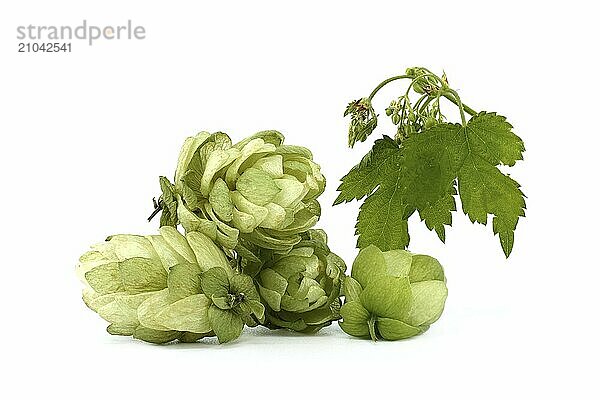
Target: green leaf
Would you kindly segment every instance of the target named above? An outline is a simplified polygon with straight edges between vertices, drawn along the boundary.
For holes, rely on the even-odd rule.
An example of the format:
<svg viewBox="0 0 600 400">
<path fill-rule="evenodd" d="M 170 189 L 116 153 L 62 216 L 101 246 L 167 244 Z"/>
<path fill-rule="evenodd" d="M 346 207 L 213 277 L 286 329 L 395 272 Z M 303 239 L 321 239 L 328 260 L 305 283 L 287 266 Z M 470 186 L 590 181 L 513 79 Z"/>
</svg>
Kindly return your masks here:
<svg viewBox="0 0 600 400">
<path fill-rule="evenodd" d="M 399 183 L 400 178 L 399 171 L 391 175 L 391 181 L 387 181 L 380 186 L 379 189 L 368 197 L 361 206 L 356 227 L 356 232 L 359 236 L 357 243 L 359 248 L 364 248 L 371 244 L 375 244 L 383 251 L 395 249 L 404 249 L 408 244 L 410 239 L 407 220 L 414 210 L 414 208 L 404 202 L 402 194 L 396 187 Z"/>
<path fill-rule="evenodd" d="M 436 125 L 431 128 L 411 137 L 403 142 L 401 162 L 401 177 L 397 188 L 402 194 L 405 201 L 420 210 L 434 203 L 451 191 L 458 170 L 464 159 L 464 153 L 468 146 L 462 133 L 464 128 L 458 124 L 449 124 L 445 123 Z"/>
<path fill-rule="evenodd" d="M 519 218 L 524 216 L 525 200 L 518 183 L 497 169 L 499 164 L 511 166 L 521 159 L 524 148 L 522 140 L 511 131 L 512 127 L 502 116 L 484 112 L 473 116 L 465 126 L 458 124 L 440 123 L 404 140 L 401 147 L 396 151 L 389 147 L 385 150 L 373 150 L 372 159 L 386 158 L 379 165 L 379 174 L 368 175 L 368 167 L 363 172 L 371 182 L 362 182 L 358 168 L 350 174 L 338 203 L 361 196 L 377 187 L 366 199 L 361 207 L 355 232 L 359 235 L 358 247 L 363 248 L 373 243 L 383 250 L 406 248 L 410 241 L 407 220 L 416 209 L 429 229 L 435 230 L 440 240 L 445 241 L 445 227 L 453 222 L 451 214 L 456 208 L 454 198 L 457 182 L 463 210 L 473 222 L 486 223 L 489 214 L 493 215 L 493 232 L 499 235 L 502 247 L 507 258 L 512 249 L 515 229 Z"/>
<path fill-rule="evenodd" d="M 439 202 L 441 198 L 447 197 L 440 205 L 446 215 L 452 204 L 446 199 L 452 188 L 454 180 L 458 178 L 458 188 L 463 206 L 463 210 L 473 222 L 487 223 L 487 214 L 494 215 L 494 233 L 499 235 L 504 253 L 508 256 L 512 250 L 513 234 L 520 216 L 524 216 L 525 200 L 518 183 L 500 172 L 496 166 L 502 164 L 511 166 L 521 159 L 524 148 L 522 140 L 511 131 L 512 127 L 503 116 L 483 112 L 471 118 L 465 127 L 455 124 L 440 124 L 406 141 L 403 150 L 404 159 L 403 170 L 410 171 L 418 171 L 425 163 L 440 172 L 429 175 L 410 172 L 407 186 L 407 201 L 421 210 L 427 208 L 424 214 L 432 213 L 431 204 Z M 426 159 L 426 154 L 433 154 L 432 159 Z"/>
<path fill-rule="evenodd" d="M 244 324 L 242 318 L 232 310 L 223 310 L 213 305 L 208 309 L 208 316 L 210 324 L 220 343 L 226 343 L 236 339 L 239 337 L 243 329 Z"/>
<path fill-rule="evenodd" d="M 372 148 L 362 159 L 359 164 L 353 167 L 346 176 L 341 179 L 342 182 L 337 190 L 340 192 L 334 203 L 336 205 L 345 202 L 349 202 L 356 199 L 360 199 L 371 193 L 382 182 L 381 169 L 385 162 L 398 151 L 398 146 L 391 137 L 384 136 L 384 138 L 376 140 Z"/>
<path fill-rule="evenodd" d="M 457 194 L 456 187 L 452 184 L 450 191 L 435 202 L 431 203 L 419 210 L 419 215 L 422 221 L 424 221 L 429 230 L 435 230 L 439 238 L 443 242 L 445 242 L 445 226 L 451 226 L 452 222 L 452 212 L 456 210 L 456 204 L 453 196 Z"/>
<path fill-rule="evenodd" d="M 522 160 L 525 149 L 523 141 L 516 135 L 512 131 L 512 125 L 507 122 L 505 117 L 492 113 L 488 113 L 482 112 L 471 119 L 468 123 L 465 129 L 469 144 L 470 152 L 478 155 L 490 164 L 495 165 L 501 164 L 511 166 L 515 164 L 517 160 Z"/>
<path fill-rule="evenodd" d="M 507 176 L 478 156 L 472 155 L 466 159 L 463 167 L 459 173 L 459 191 L 464 213 L 468 215 L 471 221 L 487 224 L 487 214 L 493 214 L 493 232 L 499 235 L 501 244 L 506 257 L 510 255 L 514 241 L 514 234 L 519 218 L 524 216 L 525 202 L 523 193 L 519 190 L 520 185 L 514 180 Z"/>
<path fill-rule="evenodd" d="M 401 320 L 405 319 L 408 315 L 412 306 L 412 296 L 411 289 L 408 277 L 396 277 L 382 276 L 373 281 L 367 286 L 364 289 L 360 296 L 361 303 L 368 311 L 376 316 Z"/>
</svg>

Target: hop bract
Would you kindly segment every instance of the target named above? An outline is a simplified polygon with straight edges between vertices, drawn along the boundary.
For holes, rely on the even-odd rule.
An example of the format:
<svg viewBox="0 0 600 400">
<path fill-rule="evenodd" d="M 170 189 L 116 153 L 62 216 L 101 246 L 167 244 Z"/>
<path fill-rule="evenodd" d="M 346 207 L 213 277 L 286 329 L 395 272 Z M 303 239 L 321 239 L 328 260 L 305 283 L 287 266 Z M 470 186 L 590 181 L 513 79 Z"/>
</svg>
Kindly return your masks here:
<svg viewBox="0 0 600 400">
<path fill-rule="evenodd" d="M 227 249 L 234 249 L 244 242 L 285 254 L 301 240 L 299 234 L 314 226 L 320 215 L 320 207 L 317 198 L 324 190 L 325 180 L 318 165 L 312 161 L 312 153 L 304 147 L 283 145 L 283 135 L 275 131 L 262 131 L 234 145 L 226 134 L 202 132 L 186 140 L 180 153 L 174 184 L 170 184 L 166 178 L 161 178 L 163 214 L 161 220 L 161 225 L 182 225 L 186 231 L 201 231 Z"/>
<path fill-rule="evenodd" d="M 302 235 L 302 240 L 286 255 L 274 255 L 263 267 L 256 277 L 257 283 L 262 300 L 267 307 L 266 322 L 271 327 L 277 327 L 286 328 L 305 333 L 314 332 L 338 319 L 339 315 L 340 302 L 339 297 L 346 267 L 342 259 L 330 251 L 327 245 L 327 238 L 323 230 L 310 230 Z"/>
<path fill-rule="evenodd" d="M 346 300 L 340 311 L 342 319 L 339 326 L 350 335 L 364 338 L 392 340 L 405 339 L 422 333 L 441 316 L 447 295 L 447 291 L 443 269 L 439 262 L 431 256 L 413 254 L 404 250 L 394 250 L 383 252 L 374 245 L 370 245 L 361 251 L 353 263 L 351 277 L 346 277 L 344 284 L 344 292 Z"/>
<path fill-rule="evenodd" d="M 251 278 L 232 269 L 225 253 L 204 234 L 197 232 L 191 232 L 184 236 L 173 227 L 162 227 L 159 235 L 146 236 L 130 235 L 116 235 L 108 238 L 106 242 L 95 245 L 81 257 L 77 271 L 85 285 L 83 296 L 85 303 L 109 323 L 108 332 L 117 335 L 133 336 L 142 340 L 155 343 L 166 343 L 177 339 L 181 341 L 195 341 L 203 337 L 216 335 L 220 342 L 226 342 L 239 337 L 245 323 L 254 326 L 264 320 L 264 308 Z"/>
</svg>

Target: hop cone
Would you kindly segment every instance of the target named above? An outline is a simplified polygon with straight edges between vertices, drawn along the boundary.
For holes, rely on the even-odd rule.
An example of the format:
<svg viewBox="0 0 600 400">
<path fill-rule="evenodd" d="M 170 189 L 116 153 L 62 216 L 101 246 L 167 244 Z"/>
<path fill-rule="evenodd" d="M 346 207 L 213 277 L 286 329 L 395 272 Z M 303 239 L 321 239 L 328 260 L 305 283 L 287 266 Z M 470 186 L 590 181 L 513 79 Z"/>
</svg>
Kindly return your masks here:
<svg viewBox="0 0 600 400">
<path fill-rule="evenodd" d="M 372 244 L 360 251 L 352 266 L 352 276 L 344 279 L 345 302 L 340 311 L 343 320 L 339 326 L 349 335 L 366 338 L 392 340 L 405 339 L 425 332 L 442 314 L 447 296 L 446 280 L 442 266 L 435 258 L 425 255 L 413 254 L 404 250 L 392 250 L 383 252 Z"/>
<path fill-rule="evenodd" d="M 226 249 L 234 249 L 247 254 L 251 246 L 283 253 L 289 252 L 301 239 L 299 234 L 314 226 L 320 215 L 320 206 L 316 199 L 324 191 L 325 181 L 318 165 L 312 161 L 311 151 L 303 147 L 283 145 L 283 135 L 275 131 L 262 131 L 236 144 L 224 133 L 211 134 L 203 132 L 186 140 L 180 153 L 174 185 L 161 176 L 161 204 L 162 208 L 161 225 L 182 225 L 186 231 L 201 231 Z"/>
<path fill-rule="evenodd" d="M 235 272 L 231 267 L 224 253 L 211 239 L 199 232 L 190 232 L 185 237 L 172 227 L 162 227 L 159 235 L 146 236 L 128 235 L 116 235 L 108 238 L 105 242 L 95 245 L 81 257 L 76 271 L 85 285 L 83 298 L 88 307 L 110 323 L 107 329 L 110 334 L 132 336 L 152 343 L 166 343 L 177 339 L 181 341 L 195 341 L 203 337 L 216 335 L 221 343 L 237 338 L 246 324 L 254 326 L 263 321 L 265 309 L 260 302 L 258 293 L 250 277 Z"/>
<path fill-rule="evenodd" d="M 302 235 L 302 239 L 288 254 L 282 255 L 275 254 L 264 265 L 255 278 L 263 302 L 267 308 L 266 320 L 268 326 L 286 328 L 305 333 L 315 332 L 335 320 L 339 319 L 340 299 L 340 290 L 346 268 L 342 259 L 330 251 L 327 245 L 327 238 L 323 230 L 310 230 Z"/>
</svg>

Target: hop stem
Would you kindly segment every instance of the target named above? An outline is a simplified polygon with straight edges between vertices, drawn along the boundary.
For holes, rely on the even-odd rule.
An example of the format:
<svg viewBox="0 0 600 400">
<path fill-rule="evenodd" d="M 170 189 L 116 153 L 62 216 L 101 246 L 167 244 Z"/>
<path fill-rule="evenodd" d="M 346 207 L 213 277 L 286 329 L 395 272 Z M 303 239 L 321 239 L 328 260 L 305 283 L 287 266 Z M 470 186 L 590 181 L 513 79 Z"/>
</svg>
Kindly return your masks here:
<svg viewBox="0 0 600 400">
<path fill-rule="evenodd" d="M 375 326 L 376 316 L 374 315 L 372 315 L 368 322 L 370 336 L 373 341 L 377 341 L 378 339 L 376 333 Z"/>
<path fill-rule="evenodd" d="M 153 197 L 153 203 L 155 208 L 154 210 L 148 218 L 148 222 L 150 222 L 162 209 L 163 208 L 162 203 L 159 199 L 158 203 Z"/>
</svg>

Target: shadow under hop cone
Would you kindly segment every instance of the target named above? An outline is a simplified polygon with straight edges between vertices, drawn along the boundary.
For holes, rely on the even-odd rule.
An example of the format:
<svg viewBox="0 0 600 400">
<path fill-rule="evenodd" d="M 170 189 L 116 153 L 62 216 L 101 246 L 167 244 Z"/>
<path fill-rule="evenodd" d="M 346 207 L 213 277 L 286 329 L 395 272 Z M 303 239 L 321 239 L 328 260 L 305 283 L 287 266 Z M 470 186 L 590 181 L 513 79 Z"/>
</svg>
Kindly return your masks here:
<svg viewBox="0 0 600 400">
<path fill-rule="evenodd" d="M 160 178 L 162 193 L 159 203 L 162 208 L 161 226 L 175 226 L 179 224 L 188 232 L 200 231 L 226 249 L 235 250 L 244 257 L 259 261 L 255 249 L 267 249 L 282 254 L 287 253 L 302 240 L 301 234 L 315 225 L 319 218 L 321 210 L 317 198 L 324 191 L 325 179 L 321 173 L 319 165 L 313 162 L 311 152 L 302 146 L 283 145 L 284 136 L 276 131 L 262 131 L 234 145 L 226 134 L 202 132 L 186 140 L 181 150 L 173 184 L 165 177 Z"/>
</svg>

